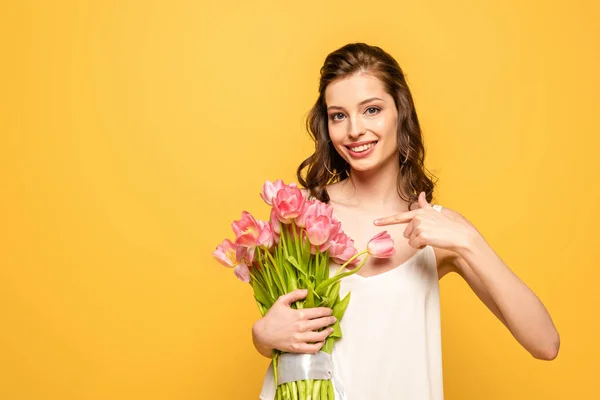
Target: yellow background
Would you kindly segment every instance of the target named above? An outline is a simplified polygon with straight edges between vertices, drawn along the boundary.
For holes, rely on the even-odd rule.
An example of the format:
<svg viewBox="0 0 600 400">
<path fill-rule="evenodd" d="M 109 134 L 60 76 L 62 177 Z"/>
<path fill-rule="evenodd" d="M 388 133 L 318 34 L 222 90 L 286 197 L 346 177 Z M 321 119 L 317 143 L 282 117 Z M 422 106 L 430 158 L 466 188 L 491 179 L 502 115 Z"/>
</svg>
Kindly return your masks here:
<svg viewBox="0 0 600 400">
<path fill-rule="evenodd" d="M 396 57 L 408 77 L 424 132 L 428 167 L 440 178 L 436 202 L 459 211 L 472 221 L 508 264 L 540 296 L 552 314 L 563 340 L 560 354 L 553 363 L 532 359 L 456 275 L 441 281 L 445 392 L 447 400 L 484 399 L 588 399 L 596 397 L 599 349 L 597 245 L 600 195 L 599 172 L 600 9 L 596 1 L 347 1 L 339 2 L 223 1 L 170 1 L 5 2 L 0 8 L 1 79 L 0 98 L 0 333 L 0 399 L 256 399 L 268 361 L 253 350 L 249 329 L 259 315 L 249 288 L 211 258 L 212 249 L 225 237 L 232 237 L 229 224 L 245 209 L 264 219 L 267 211 L 258 194 L 265 179 L 295 181 L 295 168 L 312 150 L 303 126 L 304 116 L 316 98 L 319 69 L 327 53 L 353 40 L 379 45 Z"/>
</svg>

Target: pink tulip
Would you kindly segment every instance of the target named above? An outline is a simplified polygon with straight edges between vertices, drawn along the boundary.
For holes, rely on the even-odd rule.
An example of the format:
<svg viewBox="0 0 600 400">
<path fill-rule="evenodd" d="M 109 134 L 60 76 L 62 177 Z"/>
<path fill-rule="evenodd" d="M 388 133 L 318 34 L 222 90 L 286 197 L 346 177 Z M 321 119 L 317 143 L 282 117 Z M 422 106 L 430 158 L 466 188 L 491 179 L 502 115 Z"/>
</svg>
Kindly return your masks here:
<svg viewBox="0 0 600 400">
<path fill-rule="evenodd" d="M 270 221 L 273 232 L 278 235 L 281 234 L 281 223 L 277 217 L 277 214 L 274 208 L 271 209 Z"/>
<path fill-rule="evenodd" d="M 271 182 L 267 180 L 263 186 L 262 191 L 260 194 L 261 198 L 269 205 L 271 206 L 273 200 L 276 196 L 278 191 L 286 187 L 296 187 L 296 184 L 294 183 L 287 185 L 286 186 L 280 178 L 274 182 Z"/>
<path fill-rule="evenodd" d="M 278 191 L 276 196 L 273 200 L 273 207 L 275 210 L 277 218 L 284 224 L 290 224 L 292 220 L 300 215 L 303 209 L 306 199 L 298 188 L 287 186 Z"/>
<path fill-rule="evenodd" d="M 306 226 L 306 219 L 311 216 L 323 215 L 328 216 L 331 220 L 333 217 L 333 207 L 330 205 L 317 200 L 307 200 L 301 214 L 295 219 L 295 223 L 297 226 L 304 227 Z"/>
<path fill-rule="evenodd" d="M 310 200 L 306 200 L 303 208 L 301 213 L 294 221 L 297 226 L 303 228 L 306 226 L 306 220 L 309 216 L 313 215 L 317 215 L 316 211 L 317 207 L 316 201 Z"/>
<path fill-rule="evenodd" d="M 237 258 L 236 254 L 237 246 L 228 239 L 225 239 L 222 244 L 218 245 L 216 249 L 213 253 L 213 257 L 220 263 L 226 267 L 232 267 L 236 266 L 237 262 Z"/>
<path fill-rule="evenodd" d="M 227 267 L 234 268 L 234 273 L 238 279 L 244 282 L 250 282 L 250 273 L 246 263 L 242 261 L 240 261 L 242 257 L 247 257 L 250 252 L 249 248 L 238 246 L 226 238 L 217 248 L 213 253 L 213 256 L 218 262 Z M 252 255 L 253 257 L 253 250 Z"/>
<path fill-rule="evenodd" d="M 319 201 L 317 201 L 317 214 L 321 215 L 325 215 L 332 219 L 336 219 L 333 216 L 333 207 L 329 204 Z"/>
<path fill-rule="evenodd" d="M 234 269 L 234 273 L 238 279 L 242 281 L 243 282 L 249 282 L 250 280 L 250 274 L 249 269 L 245 263 L 241 262 Z"/>
<path fill-rule="evenodd" d="M 354 245 L 353 240 L 344 233 L 340 231 L 333 240 L 330 241 L 331 244 L 329 249 L 330 255 L 333 261 L 339 264 L 343 264 L 358 253 Z"/>
<path fill-rule="evenodd" d="M 306 221 L 306 230 L 310 243 L 315 246 L 321 246 L 330 240 L 338 232 L 341 225 L 333 221 L 327 215 L 320 215 L 316 216 L 309 216 Z"/>
<path fill-rule="evenodd" d="M 233 230 L 236 236 L 235 244 L 243 246 L 256 246 L 258 243 L 258 238 L 260 234 L 261 229 L 258 223 L 251 214 L 243 210 L 242 215 L 242 219 L 238 221 L 233 221 L 232 226 Z"/>
<path fill-rule="evenodd" d="M 252 265 L 256 248 L 255 246 L 249 246 L 251 247 L 243 246 L 238 246 L 236 250 L 236 259 L 238 263 L 244 263 L 247 265 Z"/>
<path fill-rule="evenodd" d="M 257 242 L 258 246 L 261 246 L 267 249 L 269 249 L 274 245 L 275 241 L 275 234 L 270 224 L 266 222 L 262 221 L 258 221 L 260 229 L 260 233 L 258 237 Z"/>
<path fill-rule="evenodd" d="M 392 256 L 395 252 L 394 243 L 391 237 L 387 232 L 388 231 L 383 231 L 374 236 L 368 243 L 367 246 L 368 253 L 374 257 L 379 258 L 388 258 Z"/>
</svg>

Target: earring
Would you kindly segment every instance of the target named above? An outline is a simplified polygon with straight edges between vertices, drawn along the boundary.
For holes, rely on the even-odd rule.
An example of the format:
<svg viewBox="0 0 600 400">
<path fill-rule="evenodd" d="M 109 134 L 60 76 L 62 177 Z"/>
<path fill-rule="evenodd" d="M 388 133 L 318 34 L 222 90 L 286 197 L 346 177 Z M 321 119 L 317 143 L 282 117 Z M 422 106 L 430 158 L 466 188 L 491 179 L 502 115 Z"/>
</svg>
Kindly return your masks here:
<svg viewBox="0 0 600 400">
<path fill-rule="evenodd" d="M 409 151 L 407 151 L 406 154 L 406 156 L 403 162 L 401 163 L 404 164 L 406 163 L 408 159 Z"/>
<path fill-rule="evenodd" d="M 325 168 L 332 176 L 336 176 L 341 174 L 339 173 L 334 173 L 328 169 L 330 168 L 327 167 L 327 163 L 324 163 Z"/>
</svg>

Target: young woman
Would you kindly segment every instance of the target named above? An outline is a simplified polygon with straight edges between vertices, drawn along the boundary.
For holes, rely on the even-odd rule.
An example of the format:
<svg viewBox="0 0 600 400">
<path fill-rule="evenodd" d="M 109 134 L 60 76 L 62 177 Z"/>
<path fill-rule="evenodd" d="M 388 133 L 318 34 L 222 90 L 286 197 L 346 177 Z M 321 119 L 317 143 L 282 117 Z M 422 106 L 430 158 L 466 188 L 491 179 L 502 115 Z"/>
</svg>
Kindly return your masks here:
<svg viewBox="0 0 600 400">
<path fill-rule="evenodd" d="M 298 167 L 298 180 L 312 196 L 331 205 L 346 234 L 354 239 L 357 248 L 365 248 L 367 240 L 384 229 L 392 235 L 396 248 L 395 256 L 388 259 L 369 259 L 361 271 L 342 280 L 340 295 L 352 291 L 350 304 L 341 322 L 344 337 L 335 344 L 333 355 L 333 375 L 339 397 L 351 400 L 406 399 L 443 399 L 439 293 L 438 279 L 451 272 L 458 273 L 487 307 L 510 331 L 519 343 L 535 358 L 552 361 L 557 355 L 560 341 L 558 333 L 547 310 L 535 294 L 510 270 L 473 225 L 457 211 L 431 204 L 435 185 L 425 171 L 422 135 L 413 100 L 402 71 L 397 62 L 380 48 L 362 43 L 347 44 L 328 55 L 321 70 L 319 96 L 308 117 L 307 127 L 316 144 L 315 152 Z M 289 305 L 307 295 L 299 290 L 281 297 L 268 313 L 253 326 L 253 339 L 258 352 L 270 358 L 272 349 L 295 353 L 317 353 L 332 329 L 318 330 L 334 323 L 330 308 L 295 310 Z M 275 392 L 271 368 L 268 369 L 260 399 L 272 399 Z"/>
</svg>

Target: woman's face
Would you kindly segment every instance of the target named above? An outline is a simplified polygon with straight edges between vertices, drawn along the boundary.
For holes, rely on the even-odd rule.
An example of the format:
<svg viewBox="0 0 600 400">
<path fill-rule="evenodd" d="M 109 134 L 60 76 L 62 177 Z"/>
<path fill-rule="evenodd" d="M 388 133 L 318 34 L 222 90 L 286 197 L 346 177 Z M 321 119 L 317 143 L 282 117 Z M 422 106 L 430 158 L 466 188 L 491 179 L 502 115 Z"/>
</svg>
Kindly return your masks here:
<svg viewBox="0 0 600 400">
<path fill-rule="evenodd" d="M 364 73 L 360 73 L 330 83 L 325 90 L 325 99 L 327 110 L 329 134 L 333 145 L 338 152 L 350 165 L 352 169 L 359 171 L 365 171 L 374 169 L 392 160 L 397 163 L 398 152 L 397 145 L 397 131 L 398 115 L 394 100 L 385 90 L 380 80 Z"/>
</svg>

